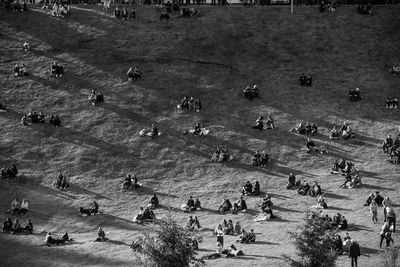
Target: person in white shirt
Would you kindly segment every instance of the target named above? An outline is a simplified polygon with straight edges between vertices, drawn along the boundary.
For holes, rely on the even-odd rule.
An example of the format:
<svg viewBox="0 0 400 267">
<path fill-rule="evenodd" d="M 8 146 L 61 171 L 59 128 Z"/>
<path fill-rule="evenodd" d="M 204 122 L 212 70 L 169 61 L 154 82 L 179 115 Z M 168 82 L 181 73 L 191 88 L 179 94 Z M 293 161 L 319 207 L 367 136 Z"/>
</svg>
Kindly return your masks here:
<svg viewBox="0 0 400 267">
<path fill-rule="evenodd" d="M 24 199 L 23 200 L 21 204 L 21 206 L 20 213 L 24 213 L 24 215 L 27 211 L 28 212 L 29 203 Z"/>
</svg>

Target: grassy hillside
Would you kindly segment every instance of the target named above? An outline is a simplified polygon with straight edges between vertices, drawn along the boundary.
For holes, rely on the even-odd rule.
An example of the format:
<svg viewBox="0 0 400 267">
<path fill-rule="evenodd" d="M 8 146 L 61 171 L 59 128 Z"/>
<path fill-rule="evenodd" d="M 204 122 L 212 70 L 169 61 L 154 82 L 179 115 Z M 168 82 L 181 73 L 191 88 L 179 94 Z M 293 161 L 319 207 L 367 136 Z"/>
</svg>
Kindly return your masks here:
<svg viewBox="0 0 400 267">
<path fill-rule="evenodd" d="M 205 209 L 197 214 L 204 229 L 200 232 L 204 239 L 201 254 L 211 252 L 216 244 L 211 230 L 224 219 L 239 220 L 246 229 L 254 227 L 259 243 L 239 246 L 247 256 L 241 258 L 209 261 L 209 266 L 286 266 L 281 260 L 282 252 L 293 253 L 294 249 L 288 240 L 287 230 L 293 230 L 301 221 L 307 205 L 314 204 L 314 200 L 284 189 L 290 171 L 302 179 L 318 181 L 327 193 L 328 215 L 340 211 L 348 218 L 350 225 L 349 233 L 362 247 L 361 266 L 379 266 L 383 250 L 379 250 L 378 237 L 379 225 L 372 225 L 368 209 L 362 206 L 368 194 L 377 190 L 399 203 L 399 167 L 388 164 L 380 148 L 381 139 L 388 134 L 394 135 L 399 127 L 399 111 L 384 110 L 384 101 L 388 94 L 398 96 L 399 78 L 387 73 L 391 63 L 400 57 L 398 46 L 400 41 L 398 7 L 378 8 L 376 16 L 357 16 L 353 7 L 340 8 L 336 13 L 318 13 L 315 7 L 298 8 L 291 17 L 288 7 L 260 8 L 201 8 L 203 16 L 190 19 L 171 18 L 167 26 L 159 22 L 157 12 L 151 7 L 138 7 L 138 22 L 119 22 L 99 8 L 76 7 L 70 19 L 53 18 L 38 8 L 26 13 L 0 12 L 0 53 L 1 101 L 9 107 L 10 111 L 0 114 L 0 162 L 4 164 L 16 163 L 24 176 L 17 181 L 0 181 L 0 209 L 5 211 L 15 196 L 28 199 L 32 206 L 29 215 L 37 230 L 34 236 L 0 235 L 0 254 L 3 266 L 136 266 L 137 262 L 129 247 L 132 240 L 140 231 L 152 231 L 152 226 L 140 226 L 130 222 L 140 206 L 146 205 L 153 193 L 158 193 L 163 208 L 155 211 L 157 216 L 167 216 L 167 197 L 169 180 L 173 181 L 171 205 L 177 209 L 191 195 L 200 198 Z M 272 195 L 276 211 L 281 219 L 260 224 L 251 221 L 260 198 L 250 197 L 245 200 L 252 211 L 245 214 L 221 216 L 215 212 L 223 198 L 239 199 L 239 188 L 248 180 L 259 181 L 262 190 Z M 341 189 L 342 177 L 330 175 L 329 170 L 334 159 L 340 157 L 353 161 L 362 171 L 364 186 L 359 189 Z M 287 132 L 301 120 L 308 120 L 318 123 L 322 134 L 314 137 L 317 144 L 325 144 L 330 153 L 326 155 L 309 155 L 301 150 L 306 138 Z M 30 110 L 59 115 L 63 126 L 55 129 L 46 125 L 21 126 L 18 119 Z M 358 137 L 348 141 L 330 141 L 327 134 L 334 124 L 349 120 Z M 40 247 L 47 231 L 58 233 L 68 232 L 77 242 L 71 245 L 55 248 Z M 176 111 L 175 106 L 184 95 L 201 98 L 204 108 L 199 114 Z M 210 163 L 209 159 L 216 145 L 228 145 L 236 160 L 225 164 Z M 279 127 L 274 131 L 260 132 L 250 129 L 257 116 L 271 114 Z M 121 190 L 121 182 L 126 173 L 136 173 L 146 188 L 133 192 Z M 251 155 L 255 149 L 267 149 L 273 162 L 266 168 L 251 167 Z M 88 218 L 78 217 L 78 207 L 97 200 L 104 214 Z M 210 136 L 199 138 L 181 134 L 199 121 L 204 122 L 211 130 Z M 150 127 L 153 122 L 157 122 L 164 135 L 151 141 L 137 135 L 141 129 Z M 59 171 L 66 173 L 73 185 L 68 191 L 59 191 L 51 186 Z M 258 84 L 262 98 L 249 101 L 238 95 L 247 84 Z M 144 80 L 135 83 L 126 82 L 125 75 L 128 67 L 138 65 L 144 70 Z M 13 78 L 11 69 L 17 61 L 27 63 L 31 76 L 24 78 Z M 297 86 L 297 78 L 303 72 L 311 73 L 317 83 L 317 87 L 305 88 Z M 67 74 L 60 79 L 48 77 L 52 61 L 62 62 Z M 105 96 L 105 103 L 93 107 L 86 99 L 91 89 L 100 90 Z M 353 104 L 347 100 L 348 87 L 360 87 L 364 100 Z M 114 242 L 93 244 L 98 226 L 102 226 Z M 173 210 L 173 217 L 184 225 L 189 215 Z M 30 52 L 22 52 L 20 48 L 25 39 L 34 47 Z M 337 266 L 347 266 L 348 257 L 340 257 Z M 226 245 L 236 238 L 227 236 Z M 379 209 L 379 221 L 384 219 Z"/>
</svg>

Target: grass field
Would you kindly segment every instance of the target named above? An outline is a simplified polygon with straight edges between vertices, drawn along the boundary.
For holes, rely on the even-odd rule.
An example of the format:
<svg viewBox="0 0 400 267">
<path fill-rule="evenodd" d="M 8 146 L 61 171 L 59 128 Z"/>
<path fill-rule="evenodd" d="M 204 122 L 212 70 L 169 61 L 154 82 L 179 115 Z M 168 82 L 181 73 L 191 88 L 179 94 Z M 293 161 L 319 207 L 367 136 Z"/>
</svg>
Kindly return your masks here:
<svg viewBox="0 0 400 267">
<path fill-rule="evenodd" d="M 400 42 L 398 7 L 380 7 L 375 16 L 358 16 L 353 6 L 340 8 L 334 13 L 319 13 L 315 7 L 297 8 L 291 17 L 288 7 L 260 8 L 201 8 L 202 17 L 187 19 L 172 18 L 167 25 L 159 22 L 155 8 L 139 6 L 137 23 L 116 21 L 99 7 L 82 7 L 72 8 L 72 17 L 68 19 L 53 18 L 38 8 L 24 14 L 0 11 L 0 54 L 1 102 L 9 108 L 8 112 L 0 114 L 0 163 L 6 164 L 16 163 L 22 175 L 17 181 L 0 181 L 0 209 L 6 211 L 14 197 L 28 199 L 31 211 L 20 219 L 32 218 L 36 230 L 33 236 L 0 234 L 0 266 L 138 266 L 129 244 L 142 231 L 151 232 L 153 227 L 134 224 L 131 220 L 139 208 L 147 204 L 153 193 L 157 193 L 163 207 L 155 211 L 157 216 L 168 216 L 168 184 L 172 178 L 171 199 L 174 220 L 185 224 L 189 216 L 176 210 L 191 196 L 199 197 L 205 209 L 196 213 L 203 227 L 199 233 L 203 238 L 200 255 L 213 251 L 216 241 L 211 231 L 224 219 L 239 220 L 246 229 L 254 228 L 258 241 L 254 244 L 237 246 L 247 255 L 242 258 L 207 261 L 208 266 L 287 266 L 281 259 L 282 253 L 294 254 L 294 250 L 287 233 L 302 222 L 303 211 L 316 201 L 285 188 L 289 173 L 293 172 L 299 179 L 320 182 L 329 206 L 328 215 L 339 211 L 348 218 L 350 236 L 360 243 L 362 255 L 359 266 L 381 266 L 383 250 L 379 249 L 379 225 L 372 224 L 368 208 L 361 206 L 370 192 L 378 191 L 400 204 L 399 167 L 388 163 L 380 147 L 383 138 L 388 134 L 398 134 L 400 111 L 383 109 L 387 95 L 399 96 L 399 78 L 388 73 L 389 67 L 400 54 L 398 46 Z M 271 194 L 279 220 L 255 224 L 252 219 L 261 198 L 246 197 L 249 213 L 234 215 L 219 215 L 216 211 L 223 198 L 238 200 L 240 187 L 248 180 L 260 182 L 262 191 Z M 306 154 L 302 149 L 306 137 L 290 134 L 288 130 L 301 120 L 309 120 L 319 125 L 321 134 L 313 138 L 317 144 L 324 144 L 330 152 L 326 155 Z M 328 174 L 333 161 L 341 156 L 351 161 L 361 170 L 364 186 L 357 189 L 339 189 L 344 177 Z M 60 115 L 62 127 L 55 129 L 46 125 L 20 126 L 20 117 L 31 110 Z M 333 124 L 340 124 L 348 120 L 358 136 L 350 141 L 332 141 L 327 136 Z M 58 233 L 67 232 L 77 241 L 70 245 L 50 248 L 41 246 L 47 231 Z M 176 105 L 184 95 L 201 98 L 204 109 L 199 113 L 188 113 L 175 110 Z M 209 159 L 217 145 L 228 145 L 236 159 L 226 164 L 209 163 Z M 260 132 L 250 129 L 257 116 L 268 114 L 276 120 L 277 130 Z M 255 149 L 267 150 L 273 161 L 267 168 L 251 167 L 251 155 Z M 134 192 L 121 190 L 122 180 L 127 173 L 136 174 L 145 187 Z M 198 138 L 182 134 L 200 120 L 212 129 L 209 136 Z M 94 200 L 98 201 L 102 214 L 92 217 L 78 217 L 78 208 Z M 73 186 L 66 191 L 55 190 L 51 184 L 59 171 L 67 174 Z M 247 84 L 258 84 L 262 98 L 249 101 L 238 95 Z M 125 75 L 128 67 L 138 65 L 144 70 L 144 80 L 137 82 L 126 82 Z M 153 122 L 157 123 L 163 135 L 151 141 L 138 135 L 141 129 L 150 127 Z M 297 86 L 297 78 L 302 72 L 311 73 L 318 86 L 308 88 Z M 90 89 L 101 90 L 105 96 L 105 103 L 93 107 L 87 100 Z M 62 62 L 67 74 L 60 79 L 48 77 L 52 61 Z M 13 78 L 12 67 L 18 62 L 25 62 L 31 75 L 24 78 Z M 348 102 L 347 93 L 350 87 L 359 87 L 365 100 L 355 103 Z M 102 226 L 114 242 L 94 243 L 98 226 Z M 26 39 L 34 48 L 23 53 L 20 48 Z M 338 266 L 351 266 L 347 256 L 338 259 Z M 234 243 L 235 237 L 225 236 L 225 244 Z M 380 208 L 378 215 L 381 223 L 384 217 Z"/>
</svg>

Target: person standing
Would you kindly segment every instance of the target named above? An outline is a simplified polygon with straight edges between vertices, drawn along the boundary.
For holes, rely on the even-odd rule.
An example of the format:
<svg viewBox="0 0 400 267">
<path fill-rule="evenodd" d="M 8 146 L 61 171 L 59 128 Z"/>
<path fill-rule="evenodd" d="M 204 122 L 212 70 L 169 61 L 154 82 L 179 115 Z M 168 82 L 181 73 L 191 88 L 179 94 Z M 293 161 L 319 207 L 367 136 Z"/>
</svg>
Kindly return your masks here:
<svg viewBox="0 0 400 267">
<path fill-rule="evenodd" d="M 371 202 L 369 208 L 370 206 L 370 212 L 372 215 L 372 220 L 374 224 L 377 223 L 378 223 L 377 216 L 377 210 L 378 208 L 376 203 L 375 200 L 371 200 L 373 201 Z"/>
<path fill-rule="evenodd" d="M 391 208 L 392 206 L 392 202 L 390 198 L 389 197 L 385 197 L 383 201 L 382 202 L 384 214 L 384 222 L 388 221 L 387 220 L 387 208 Z"/>
<path fill-rule="evenodd" d="M 352 243 L 349 250 L 349 256 L 351 259 L 351 266 L 353 267 L 357 267 L 357 258 L 361 256 L 360 249 L 360 248 L 357 242 L 353 240 L 350 242 Z"/>
</svg>

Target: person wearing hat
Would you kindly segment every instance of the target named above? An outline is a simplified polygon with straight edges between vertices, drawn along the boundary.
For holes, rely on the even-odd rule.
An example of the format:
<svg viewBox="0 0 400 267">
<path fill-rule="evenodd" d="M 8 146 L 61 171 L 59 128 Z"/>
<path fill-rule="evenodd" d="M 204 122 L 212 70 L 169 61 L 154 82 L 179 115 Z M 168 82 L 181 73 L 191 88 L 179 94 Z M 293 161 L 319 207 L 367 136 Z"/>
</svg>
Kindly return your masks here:
<svg viewBox="0 0 400 267">
<path fill-rule="evenodd" d="M 357 267 L 357 263 L 358 257 L 362 256 L 361 255 L 360 250 L 360 248 L 358 244 L 355 240 L 351 240 L 351 244 L 352 243 L 349 250 L 349 256 L 351 259 L 351 266 L 353 267 Z"/>
</svg>

